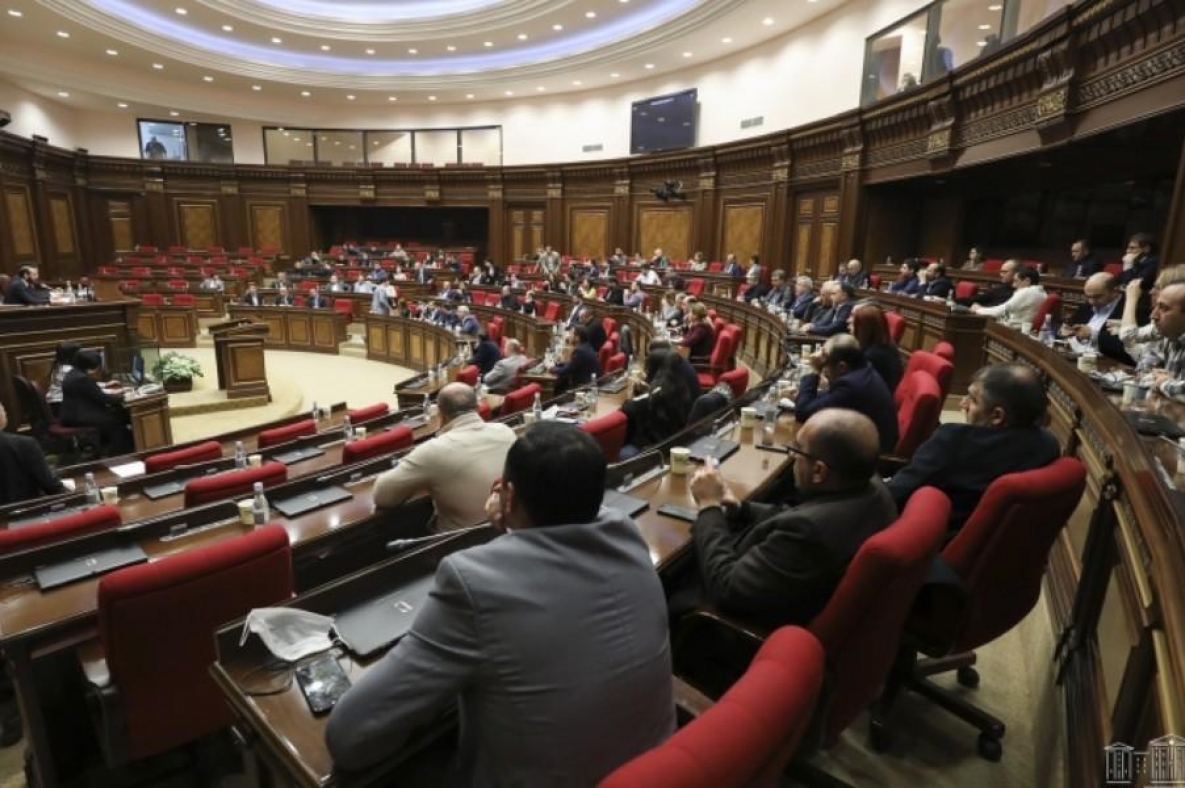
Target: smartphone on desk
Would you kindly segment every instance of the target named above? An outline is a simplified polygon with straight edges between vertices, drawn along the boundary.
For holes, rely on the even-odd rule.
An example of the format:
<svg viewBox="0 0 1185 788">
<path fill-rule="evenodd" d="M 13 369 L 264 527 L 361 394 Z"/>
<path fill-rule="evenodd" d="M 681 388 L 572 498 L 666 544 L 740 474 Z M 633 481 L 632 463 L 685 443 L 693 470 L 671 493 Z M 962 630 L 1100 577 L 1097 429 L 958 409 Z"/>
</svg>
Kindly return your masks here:
<svg viewBox="0 0 1185 788">
<path fill-rule="evenodd" d="M 326 655 L 295 669 L 296 679 L 313 715 L 320 715 L 330 711 L 351 686 L 347 675 L 334 656 Z"/>
</svg>

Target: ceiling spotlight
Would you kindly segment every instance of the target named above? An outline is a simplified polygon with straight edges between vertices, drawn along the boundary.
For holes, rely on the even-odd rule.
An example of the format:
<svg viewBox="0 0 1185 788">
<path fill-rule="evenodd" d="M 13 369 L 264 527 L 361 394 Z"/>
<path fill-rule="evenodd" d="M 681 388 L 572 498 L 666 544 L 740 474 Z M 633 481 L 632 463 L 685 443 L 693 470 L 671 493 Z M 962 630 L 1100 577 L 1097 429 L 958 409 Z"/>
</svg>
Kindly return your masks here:
<svg viewBox="0 0 1185 788">
<path fill-rule="evenodd" d="M 202 77 L 204 81 L 209 83 L 214 81 L 214 77 L 212 76 L 207 75 Z"/>
<path fill-rule="evenodd" d="M 987 45 L 987 41 L 985 40 L 980 40 L 976 42 L 976 46 L 979 47 L 986 47 Z"/>
<path fill-rule="evenodd" d="M 233 32 L 234 28 L 231 24 L 225 24 L 221 26 L 221 29 L 226 32 Z"/>
<path fill-rule="evenodd" d="M 64 98 L 68 98 L 70 94 L 66 91 L 58 91 L 57 94 L 60 97 Z"/>
<path fill-rule="evenodd" d="M 178 7 L 175 9 L 175 13 L 183 16 L 188 14 L 188 10 L 183 7 Z"/>
<path fill-rule="evenodd" d="M 121 109 L 125 109 L 129 106 L 127 103 L 123 102 L 117 102 L 117 107 Z"/>
<path fill-rule="evenodd" d="M 591 19 L 596 18 L 597 15 L 595 11 L 589 11 L 585 13 L 586 18 L 587 18 Z"/>
<path fill-rule="evenodd" d="M 352 94 L 348 94 L 345 99 L 352 101 L 356 99 L 356 96 Z"/>
<path fill-rule="evenodd" d="M 565 27 L 561 24 L 552 24 L 552 29 L 555 31 L 562 31 Z"/>
<path fill-rule="evenodd" d="M 178 117 L 180 113 L 179 112 L 174 110 L 170 110 L 169 115 L 172 117 Z"/>
<path fill-rule="evenodd" d="M 988 11 L 998 11 L 1002 10 L 1002 4 L 993 4 L 988 6 Z"/>
<path fill-rule="evenodd" d="M 414 48 L 409 48 L 408 51 L 409 54 L 414 55 L 418 54 L 418 49 Z"/>
<path fill-rule="evenodd" d="M 18 18 L 22 17 L 23 15 L 21 11 L 13 9 L 8 10 L 8 15 L 13 17 Z"/>
<path fill-rule="evenodd" d="M 482 46 L 489 48 L 489 47 L 493 47 L 493 42 L 491 41 L 484 41 Z"/>
<path fill-rule="evenodd" d="M 330 51 L 332 46 L 325 44 L 321 45 L 320 46 L 320 50 L 323 51 Z"/>
<path fill-rule="evenodd" d="M 471 100 L 475 98 L 474 94 L 466 94 L 466 99 Z"/>
<path fill-rule="evenodd" d="M 989 30 L 993 27 L 992 26 L 988 24 L 982 24 L 978 25 L 978 30 L 985 30 L 983 31 Z"/>
<path fill-rule="evenodd" d="M 525 33 L 519 33 L 517 36 L 518 40 L 523 41 L 527 40 L 529 36 Z"/>
<path fill-rule="evenodd" d="M 311 95 L 310 91 L 304 90 L 306 91 L 301 91 L 301 96 L 303 97 L 307 97 L 311 96 Z"/>
<path fill-rule="evenodd" d="M 721 39 L 721 42 L 725 44 L 730 44 L 734 40 L 730 37 L 725 37 Z"/>
<path fill-rule="evenodd" d="M 262 87 L 259 85 L 252 85 L 251 88 L 254 91 L 261 91 Z"/>
<path fill-rule="evenodd" d="M 56 35 L 61 38 L 66 39 L 70 38 L 70 33 L 66 31 L 57 31 Z"/>
<path fill-rule="evenodd" d="M 770 26 L 774 24 L 774 20 L 770 17 L 763 18 L 762 24 L 766 26 Z"/>
<path fill-rule="evenodd" d="M 689 51 L 686 51 L 681 54 L 685 58 L 691 58 L 693 55 L 693 53 Z"/>
<path fill-rule="evenodd" d="M 279 37 L 272 37 L 271 39 L 271 43 L 276 44 L 278 44 L 277 45 L 282 43 L 282 39 Z"/>
<path fill-rule="evenodd" d="M 445 48 L 450 52 L 455 52 L 457 47 L 453 45 L 449 45 Z"/>
<path fill-rule="evenodd" d="M 573 80 L 572 84 L 575 86 L 580 86 L 583 84 L 581 80 Z"/>
<path fill-rule="evenodd" d="M 151 67 L 155 70 L 162 70 L 164 69 L 164 65 L 160 63 L 153 63 Z"/>
<path fill-rule="evenodd" d="M 397 101 L 398 100 L 396 96 L 388 96 L 388 101 L 393 102 Z"/>
<path fill-rule="evenodd" d="M 547 89 L 543 86 L 537 86 L 536 90 L 539 92 L 545 92 L 546 90 Z"/>
<path fill-rule="evenodd" d="M 428 101 L 436 101 L 437 97 L 435 95 L 432 95 L 428 96 Z"/>
<path fill-rule="evenodd" d="M 652 63 L 646 63 L 644 66 L 645 69 L 651 70 L 655 68 L 655 65 Z"/>
<path fill-rule="evenodd" d="M 118 56 L 119 53 L 118 50 L 112 49 L 107 49 L 106 54 L 110 56 Z"/>
</svg>

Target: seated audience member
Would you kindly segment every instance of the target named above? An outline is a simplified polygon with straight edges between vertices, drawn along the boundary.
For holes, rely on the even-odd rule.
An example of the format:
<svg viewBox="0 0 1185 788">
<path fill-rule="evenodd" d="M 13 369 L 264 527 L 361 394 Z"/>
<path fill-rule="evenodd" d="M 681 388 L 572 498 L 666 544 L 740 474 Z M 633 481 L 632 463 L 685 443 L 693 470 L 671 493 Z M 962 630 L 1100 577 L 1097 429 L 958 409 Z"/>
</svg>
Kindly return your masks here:
<svg viewBox="0 0 1185 788">
<path fill-rule="evenodd" d="M 954 287 L 952 282 L 946 275 L 946 266 L 940 263 L 932 263 L 919 273 L 919 284 L 917 295 L 926 298 L 944 300 L 952 296 Z"/>
<path fill-rule="evenodd" d="M 658 286 L 662 284 L 662 280 L 658 271 L 649 264 L 644 264 L 642 268 L 641 272 L 635 281 L 645 285 Z"/>
<path fill-rule="evenodd" d="M 1131 332 L 1131 338 L 1125 336 L 1125 344 L 1133 358 L 1137 360 L 1137 369 L 1141 371 L 1151 371 L 1151 383 L 1162 395 L 1185 402 L 1185 305 L 1185 283 L 1175 282 L 1156 289 L 1156 298 L 1151 315 L 1154 332 Z M 1139 338 L 1140 333 L 1156 337 L 1145 342 L 1131 341 Z"/>
<path fill-rule="evenodd" d="M 680 294 L 673 290 L 667 290 L 664 294 L 660 303 L 658 313 L 665 326 L 682 325 L 684 319 L 683 302 Z"/>
<path fill-rule="evenodd" d="M 697 251 L 689 262 L 689 270 L 695 272 L 703 272 L 707 270 L 708 266 L 708 262 L 705 258 L 703 252 Z"/>
<path fill-rule="evenodd" d="M 656 248 L 648 263 L 653 269 L 664 270 L 670 266 L 669 259 L 662 248 Z"/>
<path fill-rule="evenodd" d="M 978 293 L 970 298 L 956 299 L 959 304 L 970 307 L 977 305 L 983 307 L 994 307 L 1006 303 L 1015 294 L 1015 276 L 1020 267 L 1020 261 L 1015 259 L 1009 259 L 1002 264 L 999 273 L 999 283 L 984 291 Z"/>
<path fill-rule="evenodd" d="M 510 285 L 503 285 L 499 302 L 499 307 L 512 311 L 520 311 L 521 305 L 518 296 L 512 292 Z"/>
<path fill-rule="evenodd" d="M 489 498 L 490 519 L 508 534 L 444 557 L 436 569 L 435 584 L 408 633 L 344 695 L 328 719 L 326 742 L 337 768 L 360 770 L 397 754 L 413 732 L 433 723 L 459 703 L 460 729 L 454 764 L 429 785 L 594 785 L 619 765 L 664 741 L 675 729 L 669 641 L 663 590 L 646 545 L 632 519 L 601 507 L 606 477 L 606 463 L 597 442 L 572 425 L 544 422 L 532 426 L 507 452 L 500 490 Z M 606 578 L 612 578 L 611 593 L 606 593 Z"/>
<path fill-rule="evenodd" d="M 1070 250 L 1071 260 L 1064 269 L 1063 275 L 1068 278 L 1086 278 L 1103 271 L 1103 264 L 1091 251 L 1088 243 L 1084 238 L 1073 242 Z"/>
<path fill-rule="evenodd" d="M 760 277 L 755 282 L 748 283 L 743 294 L 739 295 L 739 299 L 749 304 L 760 303 L 766 298 L 770 291 L 771 287 L 764 282 Z"/>
<path fill-rule="evenodd" d="M 128 415 L 122 404 L 122 393 L 105 392 L 98 384 L 96 377 L 100 371 L 101 363 L 99 356 L 91 351 L 80 351 L 75 356 L 73 368 L 64 378 L 62 386 L 63 396 L 61 411 L 61 420 L 64 425 L 74 427 L 93 427 L 98 431 L 104 454 L 108 456 L 123 454 L 134 450 Z"/>
<path fill-rule="evenodd" d="M 254 306 L 258 307 L 264 304 L 263 296 L 259 293 L 256 284 L 250 283 L 241 300 L 242 305 Z"/>
<path fill-rule="evenodd" d="M 3 303 L 10 305 L 24 305 L 31 306 L 48 304 L 50 300 L 50 292 L 39 280 L 39 272 L 37 267 L 32 265 L 22 265 L 18 271 L 17 275 L 8 282 L 5 291 Z"/>
<path fill-rule="evenodd" d="M 552 371 L 556 376 L 555 391 L 557 395 L 572 389 L 579 388 L 589 384 L 592 378 L 600 375 L 598 352 L 589 341 L 589 327 L 582 325 L 572 329 L 574 346 L 568 361 L 557 365 Z"/>
<path fill-rule="evenodd" d="M 1155 240 L 1149 233 L 1137 233 L 1130 238 L 1123 260 L 1123 270 L 1120 276 L 1120 284 L 1125 285 L 1129 282 L 1137 279 L 1141 281 L 1144 293 L 1150 292 L 1154 285 L 1159 263 L 1158 257 L 1155 253 Z"/>
<path fill-rule="evenodd" d="M 306 297 L 306 307 L 313 309 L 322 309 L 329 308 L 329 299 L 322 295 L 318 287 L 312 287 L 309 291 Z"/>
<path fill-rule="evenodd" d="M 277 294 L 273 300 L 273 306 L 293 306 L 295 302 L 293 297 L 287 286 L 280 285 Z"/>
<path fill-rule="evenodd" d="M 687 356 L 694 361 L 707 360 L 710 356 L 715 344 L 715 331 L 714 326 L 708 314 L 708 310 L 705 304 L 697 301 L 691 308 L 691 313 L 687 320 L 687 328 L 679 344 L 687 349 Z"/>
<path fill-rule="evenodd" d="M 610 276 L 604 280 L 607 286 L 603 299 L 606 304 L 618 306 L 624 306 L 626 293 L 620 282 L 614 277 Z M 637 287 L 636 280 L 632 286 Z"/>
<path fill-rule="evenodd" d="M 899 277 L 890 285 L 889 292 L 903 295 L 912 296 L 917 294 L 920 286 L 918 273 L 921 263 L 916 259 L 912 258 L 904 261 L 899 270 Z"/>
<path fill-rule="evenodd" d="M 969 251 L 967 260 L 960 266 L 961 270 L 980 270 L 983 266 L 983 255 L 976 247 L 972 247 Z"/>
<path fill-rule="evenodd" d="M 892 453 L 898 438 L 897 411 L 893 397 L 880 375 L 866 360 L 858 341 L 848 333 L 830 337 L 810 360 L 813 371 L 802 378 L 795 406 L 795 416 L 799 422 L 804 422 L 817 412 L 832 408 L 844 408 L 857 411 L 867 416 L 876 426 L 879 436 L 881 453 Z"/>
<path fill-rule="evenodd" d="M 202 280 L 200 287 L 202 290 L 216 292 L 224 292 L 225 288 L 225 284 L 220 278 L 215 270 Z"/>
<path fill-rule="evenodd" d="M 580 282 L 577 289 L 577 295 L 584 300 L 597 300 L 597 291 L 595 286 L 587 276 L 581 278 Z"/>
<path fill-rule="evenodd" d="M 812 307 L 816 306 L 817 298 L 814 291 L 813 280 L 807 276 L 798 276 L 795 281 L 793 302 L 789 305 L 789 310 L 794 318 L 803 321 L 809 321 Z"/>
<path fill-rule="evenodd" d="M 647 295 L 642 289 L 639 282 L 635 281 L 630 284 L 629 291 L 624 296 L 622 305 L 629 309 L 640 310 L 645 304 L 647 300 Z"/>
<path fill-rule="evenodd" d="M 984 307 L 977 304 L 971 307 L 972 312 L 997 319 L 1001 317 L 1009 321 L 1017 321 L 1023 324 L 1030 324 L 1047 295 L 1040 283 L 1040 274 L 1033 268 L 1022 268 L 1015 275 L 1015 292 L 1009 300 L 997 306 L 991 307 Z"/>
<path fill-rule="evenodd" d="M 533 316 L 538 313 L 538 306 L 535 300 L 533 290 L 527 290 L 519 309 L 526 315 Z"/>
<path fill-rule="evenodd" d="M 287 288 L 291 288 L 291 283 L 287 271 L 279 271 L 272 286 L 278 290 L 282 287 Z"/>
<path fill-rule="evenodd" d="M 496 362 L 484 378 L 484 383 L 492 392 L 503 393 L 510 391 L 513 387 L 517 377 L 521 370 L 530 364 L 531 360 L 523 353 L 521 343 L 515 339 L 507 339 L 505 344 L 506 355 Z"/>
<path fill-rule="evenodd" d="M 676 352 L 668 350 L 651 351 L 646 361 L 648 390 L 646 395 L 627 400 L 621 408 L 628 420 L 626 444 L 621 453 L 622 460 L 630 457 L 675 435 L 687 425 L 692 405 L 699 393 L 698 380 L 695 389 L 691 388 L 683 370 L 686 360 Z M 653 375 L 649 374 L 651 366 L 658 366 Z"/>
<path fill-rule="evenodd" d="M 480 322 L 476 316 L 470 313 L 468 306 L 462 305 L 456 309 L 461 333 L 468 336 L 477 337 L 481 331 L 481 326 Z"/>
<path fill-rule="evenodd" d="M 867 273 L 863 271 L 862 261 L 856 259 L 852 259 L 846 263 L 843 269 L 836 275 L 835 280 L 842 284 L 846 284 L 855 289 L 864 288 L 868 287 L 868 280 Z"/>
<path fill-rule="evenodd" d="M 599 317 L 591 309 L 585 311 L 583 317 L 583 323 L 588 333 L 588 343 L 599 353 L 600 349 L 607 340 L 607 335 L 604 325 L 603 320 Z"/>
<path fill-rule="evenodd" d="M 1155 322 L 1144 323 L 1141 317 L 1142 303 L 1144 295 L 1141 282 L 1135 280 L 1124 287 L 1125 297 L 1120 329 L 1120 336 L 1131 357 L 1136 360 L 1144 351 L 1139 346 L 1160 338 Z M 1185 282 L 1185 265 L 1178 265 L 1165 268 L 1159 272 L 1151 292 L 1148 296 L 1150 301 L 1154 303 L 1160 291 L 1172 284 Z"/>
<path fill-rule="evenodd" d="M 502 355 L 498 345 L 492 341 L 486 331 L 482 330 L 478 335 L 478 342 L 473 351 L 471 363 L 477 366 L 481 375 L 485 375 L 491 371 L 497 362 L 501 360 Z"/>
<path fill-rule="evenodd" d="M 350 292 L 352 289 L 348 283 L 342 281 L 336 273 L 335 273 L 330 276 L 327 288 L 327 292 L 336 293 Z"/>
<path fill-rule="evenodd" d="M 363 274 L 358 273 L 352 287 L 354 293 L 364 293 L 369 294 L 373 293 L 375 287 L 374 283 L 365 278 Z"/>
<path fill-rule="evenodd" d="M 779 269 L 772 272 L 770 288 L 765 297 L 765 302 L 768 306 L 785 311 L 789 309 L 794 297 L 792 289 L 786 280 L 785 272 Z"/>
<path fill-rule="evenodd" d="M 1086 302 L 1078 307 L 1068 322 L 1061 327 L 1060 333 L 1064 336 L 1073 336 L 1080 341 L 1096 345 L 1103 355 L 1125 364 L 1134 364 L 1119 337 L 1112 333 L 1107 326 L 1108 321 L 1120 319 L 1123 313 L 1125 297 L 1118 285 L 1118 279 L 1110 274 L 1101 272 L 1090 275 L 1084 284 L 1083 289 Z M 1146 313 L 1140 320 L 1146 319 Z"/>
<path fill-rule="evenodd" d="M 48 466 L 41 448 L 33 438 L 7 432 L 8 418 L 4 406 L 0 402 L 0 471 L 0 506 L 49 495 L 54 495 L 68 491 Z"/>
<path fill-rule="evenodd" d="M 980 369 L 975 375 L 961 404 L 967 423 L 942 423 L 933 435 L 918 448 L 908 464 L 894 475 L 887 485 L 898 506 L 903 507 L 913 493 L 923 486 L 933 486 L 943 491 L 952 501 L 950 532 L 955 533 L 971 514 L 989 485 L 1002 475 L 1044 467 L 1061 455 L 1056 437 L 1040 426 L 1047 408 L 1047 398 L 1039 373 L 1024 364 L 997 364 Z"/>
<path fill-rule="evenodd" d="M 877 428 L 866 416 L 848 409 L 832 408 L 812 416 L 801 426 L 791 447 L 793 462 L 792 471 L 799 502 L 793 506 L 739 502 L 716 468 L 705 467 L 694 474 L 690 485 L 699 513 L 692 529 L 702 591 L 708 602 L 729 614 L 767 627 L 809 623 L 826 605 L 856 552 L 866 539 L 889 525 L 898 515 L 892 499 L 875 473 L 878 454 Z"/>
<path fill-rule="evenodd" d="M 439 297 L 444 300 L 456 303 L 461 301 L 461 292 L 456 282 L 451 280 L 446 282 L 444 289 L 441 292 Z"/>
<path fill-rule="evenodd" d="M 734 278 L 740 278 L 745 275 L 744 269 L 737 260 L 735 254 L 729 253 L 726 258 L 725 264 L 721 272 Z"/>
<path fill-rule="evenodd" d="M 867 361 L 879 374 L 891 393 L 895 391 L 904 373 L 904 367 L 899 350 L 891 338 L 887 320 L 880 306 L 874 303 L 866 301 L 857 303 L 853 308 L 849 322 L 849 331 L 857 340 Z"/>
<path fill-rule="evenodd" d="M 458 284 L 459 302 L 467 304 L 471 304 L 473 300 L 472 292 L 466 282 L 463 281 Z"/>
<path fill-rule="evenodd" d="M 414 265 L 412 280 L 417 283 L 431 285 L 434 279 L 434 273 L 432 269 L 421 262 L 417 261 Z"/>
<path fill-rule="evenodd" d="M 515 439 L 513 429 L 499 422 L 484 422 L 477 412 L 477 398 L 473 388 L 463 383 L 450 383 L 442 388 L 437 396 L 441 425 L 434 438 L 418 445 L 393 468 L 379 476 L 374 485 L 374 503 L 379 508 L 394 508 L 421 491 L 431 496 L 436 509 L 435 530 L 443 532 L 475 525 L 485 520 L 484 503 L 491 486 L 500 473 L 508 449 Z"/>
<path fill-rule="evenodd" d="M 60 342 L 55 351 L 55 358 L 49 374 L 48 383 L 45 390 L 45 400 L 55 414 L 59 412 L 63 397 L 63 383 L 66 376 L 73 368 L 74 360 L 77 354 L 82 348 L 78 342 Z"/>
<path fill-rule="evenodd" d="M 846 331 L 848 320 L 855 297 L 855 291 L 850 284 L 833 281 L 825 284 L 829 307 L 814 316 L 809 324 L 803 325 L 802 332 L 824 336 L 832 336 Z"/>
<path fill-rule="evenodd" d="M 760 262 L 758 255 L 754 254 L 750 256 L 750 263 L 745 275 L 746 283 L 752 288 L 763 282 L 764 278 L 764 269 Z"/>
</svg>

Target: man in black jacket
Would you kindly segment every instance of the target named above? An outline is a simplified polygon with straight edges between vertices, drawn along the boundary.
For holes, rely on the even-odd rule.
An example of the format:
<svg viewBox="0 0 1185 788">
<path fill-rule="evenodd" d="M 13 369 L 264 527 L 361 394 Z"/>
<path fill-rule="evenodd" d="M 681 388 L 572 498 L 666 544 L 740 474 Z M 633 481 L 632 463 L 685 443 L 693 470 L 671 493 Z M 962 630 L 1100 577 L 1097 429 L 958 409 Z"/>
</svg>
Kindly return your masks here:
<svg viewBox="0 0 1185 788">
<path fill-rule="evenodd" d="M 45 305 L 49 303 L 50 299 L 49 291 L 40 284 L 38 278 L 38 270 L 36 266 L 25 265 L 20 268 L 17 276 L 10 281 L 5 290 L 4 303 L 11 305 Z"/>
<path fill-rule="evenodd" d="M 1015 294 L 1015 276 L 1019 268 L 1020 262 L 1015 259 L 1009 259 L 1003 263 L 999 272 L 1000 283 L 986 291 L 981 293 L 970 299 L 958 299 L 961 304 L 965 306 L 976 304 L 986 307 L 998 306 L 1007 302 Z"/>
<path fill-rule="evenodd" d="M 878 447 L 877 428 L 867 417 L 848 409 L 829 409 L 811 418 L 799 430 L 791 449 L 794 457 L 793 472 L 800 503 L 792 507 L 747 502 L 739 503 L 713 465 L 697 472 L 689 484 L 699 512 L 692 529 L 702 589 L 709 601 L 727 613 L 766 626 L 809 622 L 827 603 L 857 550 L 865 540 L 891 523 L 898 512 L 884 485 L 875 476 Z"/>
<path fill-rule="evenodd" d="M 66 492 L 66 488 L 50 469 L 38 444 L 31 438 L 6 432 L 8 420 L 4 406 L 0 403 L 0 506 L 34 498 Z"/>
<path fill-rule="evenodd" d="M 1096 341 L 1099 353 L 1127 365 L 1134 365 L 1135 361 L 1131 358 L 1119 337 L 1107 328 L 1108 320 L 1121 320 L 1125 304 L 1125 295 L 1119 288 L 1117 278 L 1105 272 L 1092 274 L 1085 282 L 1083 289 L 1086 302 L 1077 308 L 1069 321 L 1061 327 L 1062 336 L 1074 336 L 1082 342 Z M 1148 321 L 1147 309 L 1142 307 L 1137 310 L 1137 320 L 1141 325 Z"/>
<path fill-rule="evenodd" d="M 962 403 L 966 424 L 941 424 L 936 432 L 918 448 L 910 462 L 890 480 L 889 489 L 898 506 L 903 507 L 915 490 L 927 485 L 936 487 L 948 495 L 952 503 L 949 534 L 957 532 L 974 510 L 990 483 L 1005 474 L 1041 468 L 1058 458 L 1060 450 L 1056 437 L 1040 426 L 1047 407 L 1047 397 L 1038 372 L 1022 364 L 999 364 L 986 367 L 977 372 Z"/>
<path fill-rule="evenodd" d="M 892 394 L 876 369 L 869 364 L 857 340 L 849 334 L 840 334 L 832 337 L 824 344 L 822 350 L 810 359 L 813 372 L 803 376 L 795 406 L 795 417 L 801 422 L 826 409 L 838 408 L 851 409 L 867 416 L 874 424 L 879 435 L 880 451 L 890 454 L 895 448 L 898 438 L 897 410 Z M 824 378 L 827 383 L 825 388 L 820 385 Z"/>
<path fill-rule="evenodd" d="M 1084 239 L 1074 241 L 1071 247 L 1071 262 L 1064 268 L 1063 275 L 1068 278 L 1087 278 L 1103 270 L 1103 266 L 1100 260 L 1091 252 L 1088 242 Z"/>
<path fill-rule="evenodd" d="M 555 391 L 557 395 L 572 389 L 587 385 L 594 375 L 600 375 L 598 355 L 597 350 L 590 344 L 588 329 L 584 326 L 577 326 L 573 331 L 575 346 L 568 361 L 559 365 L 552 370 L 556 376 Z"/>
<path fill-rule="evenodd" d="M 93 377 L 101 368 L 101 360 L 97 354 L 87 351 L 76 353 L 73 369 L 64 377 L 61 413 L 62 423 L 67 426 L 95 427 L 99 433 L 105 456 L 111 456 L 127 453 L 133 450 L 133 443 L 128 415 L 124 408 L 122 394 L 104 392 Z"/>
</svg>

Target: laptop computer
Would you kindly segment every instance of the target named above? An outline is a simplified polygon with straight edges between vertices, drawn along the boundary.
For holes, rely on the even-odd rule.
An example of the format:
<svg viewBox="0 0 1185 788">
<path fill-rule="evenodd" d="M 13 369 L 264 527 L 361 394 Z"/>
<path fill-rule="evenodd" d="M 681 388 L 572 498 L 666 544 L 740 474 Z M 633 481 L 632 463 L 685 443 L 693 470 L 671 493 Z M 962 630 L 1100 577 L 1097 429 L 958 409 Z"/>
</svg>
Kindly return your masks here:
<svg viewBox="0 0 1185 788">
<path fill-rule="evenodd" d="M 353 497 L 347 490 L 337 486 L 324 487 L 286 498 L 272 501 L 272 506 L 286 517 L 290 518 L 298 516 L 322 507 L 328 506 Z"/>
<path fill-rule="evenodd" d="M 721 463 L 738 450 L 740 446 L 737 442 L 720 438 L 713 435 L 707 435 L 696 440 L 690 447 L 690 458 L 697 462 L 704 462 L 710 456 L 714 458 Z"/>
<path fill-rule="evenodd" d="M 189 480 L 175 480 L 154 485 L 145 486 L 142 490 L 143 495 L 151 500 L 155 500 L 173 495 L 183 491 L 185 485 Z"/>
<path fill-rule="evenodd" d="M 8 521 L 7 528 L 12 529 L 30 526 L 34 525 L 38 525 L 82 511 L 87 508 L 86 504 L 76 506 L 64 507 L 49 510 L 27 517 Z"/>
<path fill-rule="evenodd" d="M 315 446 L 309 446 L 287 451 L 272 455 L 269 459 L 274 460 L 289 465 L 325 454 L 325 450 Z"/>
<path fill-rule="evenodd" d="M 612 489 L 607 489 L 604 494 L 602 506 L 622 513 L 629 517 L 633 517 L 650 507 L 647 500 L 625 494 Z"/>
<path fill-rule="evenodd" d="M 147 556 L 138 545 L 111 548 L 58 563 L 36 568 L 33 573 L 40 589 L 49 590 L 79 580 L 103 574 L 118 568 L 147 561 Z"/>
<path fill-rule="evenodd" d="M 359 657 L 366 658 L 386 648 L 404 635 L 410 628 L 433 586 L 435 574 L 431 572 L 413 580 L 394 592 L 345 610 L 335 615 L 334 628 L 339 638 L 352 653 Z"/>
</svg>

